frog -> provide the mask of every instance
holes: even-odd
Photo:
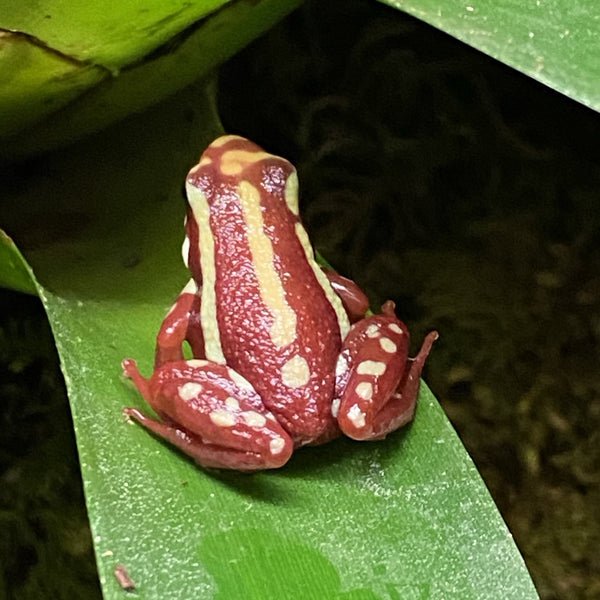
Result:
[[[191,276],[162,323],[157,336],[154,371],[148,379],[141,374],[134,359],[122,360],[123,375],[129,377],[158,417],[152,419],[136,407],[124,408],[125,415],[192,458],[200,467],[250,472],[283,467],[300,446],[323,444],[343,435],[358,441],[380,440],[414,419],[422,369],[438,332],[429,332],[415,358],[409,358],[409,331],[396,315],[394,301],[386,301],[378,314],[371,313],[367,296],[356,283],[319,264],[299,212],[299,186],[296,168],[285,159],[267,152],[252,141],[236,135],[224,135],[211,142],[187,176],[186,191],[188,203],[182,256]]]

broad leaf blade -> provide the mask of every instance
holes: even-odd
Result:
[[[127,356],[137,358],[143,371],[149,373],[153,358],[154,337],[164,313],[187,279],[179,251],[185,207],[181,194],[183,176],[208,141],[219,132],[212,116],[212,100],[192,90],[77,146],[13,172],[27,174],[26,180],[8,180],[0,220],[8,226],[22,206],[38,217],[50,208],[64,215],[82,215],[79,228],[64,231],[62,236],[26,252],[40,283],[40,291],[54,331],[69,392],[101,582],[106,599],[124,597],[113,573],[118,563],[124,565],[135,582],[138,598],[359,599],[486,598],[536,599],[535,592],[515,545],[477,472],[431,393],[423,387],[415,424],[381,442],[361,444],[345,440],[299,451],[284,469],[249,476],[236,473],[208,473],[122,417],[123,406],[145,406],[132,384],[121,377],[120,360]]]
[[[430,24],[560,92],[596,110],[600,110],[600,37],[597,30],[600,25],[600,13],[595,2],[573,2],[569,0],[551,0],[524,2],[512,0],[479,0],[475,2],[465,2],[461,0],[382,0],[387,4],[404,11]]]
[[[14,159],[41,152],[72,141],[159,101],[203,76],[270,27],[299,4],[301,0],[260,0],[256,2],[213,0],[197,0],[193,2],[168,2],[135,0],[116,4],[104,0],[73,3],[68,0],[44,0],[32,6],[29,2],[16,3],[0,0],[0,71],[4,76],[0,83],[0,156]]]
[[[0,137],[10,136],[50,114],[55,112],[104,79],[108,76],[102,69],[92,65],[79,64],[65,58],[56,53],[32,43],[26,36],[7,32],[0,32],[0,69],[2,73],[0,80]]]
[[[147,54],[193,23],[205,18],[232,0],[198,0],[191,2],[182,2],[178,0],[151,0],[116,3],[109,0],[70,2],[63,0],[45,0],[32,3],[27,1],[15,3],[8,0],[0,0],[3,28],[30,36],[56,53],[77,61],[101,66],[110,71],[116,72],[129,64],[140,60]]]

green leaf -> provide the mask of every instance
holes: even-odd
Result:
[[[600,110],[600,38],[598,31],[600,16],[595,1],[573,2],[569,0],[539,0],[528,2],[516,0],[480,0],[471,2],[459,0],[381,0],[387,4],[404,11],[430,24],[560,92],[596,110]]]
[[[110,0],[96,0],[92,2],[67,2],[63,0],[44,0],[40,2],[13,2],[4,0],[0,3],[3,28],[33,37],[55,52],[79,62],[86,62],[101,66],[110,71],[118,71],[125,66],[141,59],[147,54],[193,23],[205,18],[230,2],[230,0],[204,0],[192,2],[182,2],[178,0],[151,0],[115,3]]]
[[[37,290],[33,280],[31,272],[28,266],[12,239],[0,229],[0,284],[4,286],[18,291],[35,294]]]
[[[0,157],[19,158],[62,145],[159,101],[205,75],[297,6],[301,0],[260,0],[256,2],[213,0],[197,0],[193,2],[132,0],[127,2],[50,0],[35,3],[0,0],[0,107]]]
[[[79,64],[46,49],[31,43],[27,36],[8,32],[0,35],[0,65],[3,75],[0,81],[0,136],[5,137],[15,134],[23,128],[56,111],[75,99],[92,86],[102,81],[106,76],[102,69],[91,65]]]
[[[152,369],[154,337],[164,314],[188,277],[179,257],[185,204],[180,191],[185,174],[220,128],[214,114],[212,93],[197,85],[162,104],[62,152],[4,170],[0,221],[22,245],[39,283],[39,290],[54,332],[69,393],[101,583],[107,600],[126,597],[113,574],[118,564],[124,566],[135,583],[137,598],[354,599],[486,598],[532,599],[537,597],[515,545],[474,466],[430,391],[423,385],[415,423],[381,442],[360,444],[343,438],[322,447],[301,449],[282,470],[248,475],[205,471],[122,416],[123,406],[145,407],[139,393],[121,375],[120,360],[135,357],[146,374]],[[41,235],[30,224],[44,221],[54,235]],[[12,283],[3,268],[0,273],[4,284]],[[25,209],[27,218],[19,220],[16,214]]]

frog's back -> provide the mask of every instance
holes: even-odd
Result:
[[[202,321],[207,358],[230,366],[251,382],[267,406],[301,444],[318,436],[331,420],[330,407],[334,391],[334,371],[342,340],[350,326],[339,299],[315,261],[310,243],[298,215],[296,169],[286,160],[269,154],[248,140],[235,136],[225,136],[212,143],[188,178],[188,194],[200,255],[202,294]]]

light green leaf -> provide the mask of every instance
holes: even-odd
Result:
[[[54,112],[75,99],[81,94],[107,77],[103,70],[92,65],[79,64],[32,43],[26,36],[6,32],[0,34],[0,69],[2,73],[0,80],[0,137],[8,137],[45,116]]]
[[[63,0],[44,0],[33,3],[26,1],[18,3],[2,0],[0,4],[3,28],[30,36],[55,52],[78,62],[85,62],[100,66],[112,72],[117,72],[125,66],[139,60],[193,23],[205,18],[227,4],[231,4],[231,0],[204,0],[184,3],[180,0],[147,0],[143,2],[133,1],[117,3],[107,0],[70,2]]]
[[[595,1],[573,2],[569,0],[534,0],[527,2],[516,0],[382,0],[387,4],[404,11],[430,24],[560,92],[596,110],[600,110],[600,12]]]
[[[64,151],[5,171],[0,221],[15,238],[30,246],[25,252],[39,283],[39,289],[55,335],[70,399],[100,577],[105,599],[125,598],[112,572],[123,564],[136,584],[136,597],[148,599],[357,599],[405,600],[429,598],[492,599],[532,599],[537,597],[516,547],[475,468],[431,393],[423,386],[415,423],[382,442],[362,444],[342,439],[321,447],[301,449],[282,470],[249,475],[207,472],[122,417],[123,406],[145,406],[136,389],[121,376],[120,361],[125,357],[135,357],[146,374],[152,369],[154,337],[162,318],[188,277],[179,257],[185,204],[180,192],[186,171],[220,129],[214,115],[212,95],[197,85],[160,105]],[[48,216],[48,208],[76,226],[61,226],[42,243],[31,243],[29,224]],[[19,221],[15,215],[25,207],[29,218]],[[3,283],[11,283],[0,270]]]
[[[0,114],[0,156],[12,158],[27,156],[64,144],[159,101],[205,75],[297,6],[301,0],[260,0],[256,2],[213,0],[180,1],[134,0],[128,2],[49,0],[39,2],[0,0]]]

